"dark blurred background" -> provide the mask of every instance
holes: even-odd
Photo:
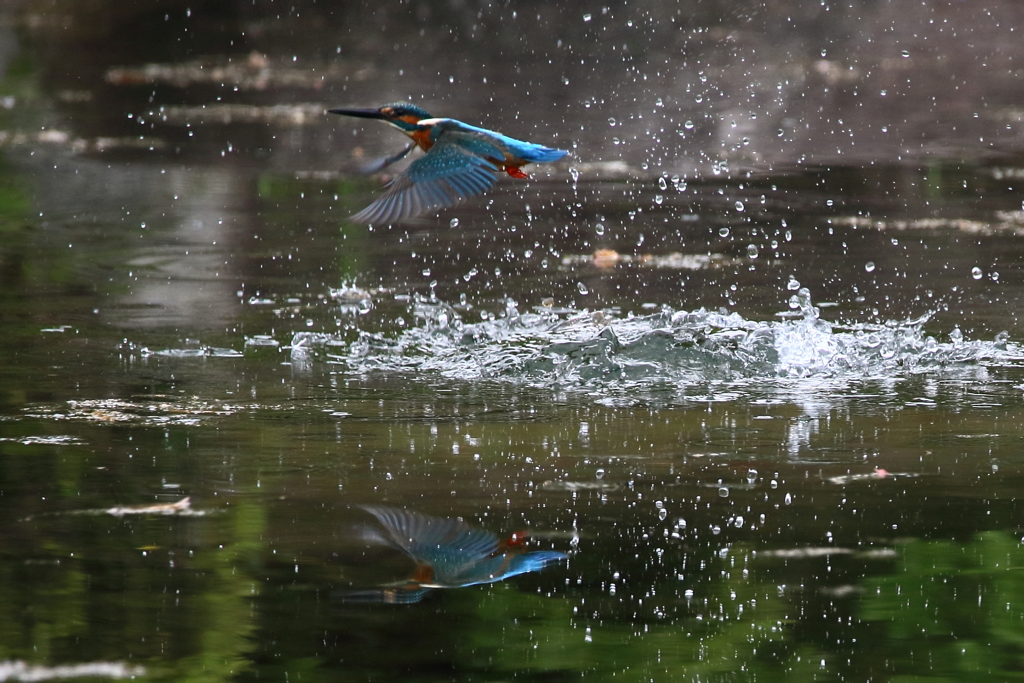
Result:
[[[762,168],[797,164],[918,162],[925,158],[973,158],[1018,152],[1024,142],[1024,40],[1024,4],[1010,0],[990,2],[781,1],[489,2],[442,0],[386,3],[249,0],[162,0],[126,2],[99,0],[50,0],[6,3],[3,53],[9,71],[15,53],[39,67],[41,87],[58,100],[48,123],[85,138],[156,134],[184,153],[206,154],[223,149],[217,133],[183,130],[193,113],[173,108],[166,124],[140,110],[140,94],[155,112],[162,107],[248,105],[370,105],[409,99],[433,112],[574,146],[581,161],[618,161],[676,172],[711,172],[714,162]],[[234,141],[235,153],[267,151],[276,164],[333,169],[346,147],[332,142],[341,125],[307,116],[303,126],[275,136],[262,119]],[[175,65],[177,70],[143,69],[147,65]]]

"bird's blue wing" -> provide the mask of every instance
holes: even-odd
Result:
[[[490,162],[463,147],[456,138],[447,140],[442,136],[433,146],[427,154],[411,164],[406,171],[396,178],[381,197],[351,218],[356,222],[381,224],[394,223],[436,209],[454,205],[463,198],[480,194],[489,189],[496,180],[495,173],[498,169]]]
[[[387,531],[389,540],[417,561],[431,566],[436,575],[453,572],[454,568],[473,563],[497,551],[499,544],[497,537],[489,531],[469,526],[462,519],[433,517],[400,509],[381,506],[364,506],[366,510],[375,516]]]

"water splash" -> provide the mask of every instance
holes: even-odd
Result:
[[[928,315],[910,321],[842,326],[823,320],[804,287],[789,300],[794,318],[781,321],[756,321],[728,312],[674,310],[666,306],[651,315],[617,317],[609,312],[540,307],[522,314],[514,301],[508,299],[503,316],[467,324],[452,306],[433,298],[414,297],[408,310],[415,323],[410,328],[387,333],[359,331],[353,340],[322,333],[297,332],[290,345],[293,363],[329,362],[359,373],[373,372],[431,374],[457,381],[491,381],[558,390],[592,392],[609,401],[666,392],[694,400],[719,400],[762,391],[768,384],[780,389],[801,382],[824,382],[834,390],[838,384],[863,381],[890,381],[928,373],[953,374],[984,372],[988,365],[1024,361],[1023,350],[1000,334],[995,341],[966,341],[955,329],[948,342],[941,342],[924,332]]]

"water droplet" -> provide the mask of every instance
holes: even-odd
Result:
[[[662,191],[667,190],[668,184],[667,180],[664,176],[660,176],[658,180],[658,186]]]
[[[659,520],[665,520],[667,517],[668,513],[666,509],[663,508],[659,510],[658,514]]]
[[[588,13],[587,13],[583,15],[583,21],[586,22],[590,22],[592,19],[592,15]]]
[[[450,227],[452,228],[456,228],[458,227],[460,222],[458,218],[452,218],[450,222]]]
[[[602,479],[605,475],[605,471],[603,468],[599,468],[598,470],[597,468],[595,475],[598,480]]]
[[[577,288],[581,295],[586,295],[590,292],[586,285],[582,282],[577,282]]]
[[[741,201],[736,201],[734,206],[737,212],[743,212],[745,209],[744,203]]]
[[[746,252],[749,258],[754,259],[758,258],[759,252],[758,247],[753,244],[749,244],[746,249]]]
[[[907,50],[903,50],[901,53],[902,57],[905,58],[909,58],[910,54],[911,53]]]
[[[972,278],[976,280],[980,280],[983,276],[983,272],[981,268],[976,266],[976,267],[972,268],[971,272]]]
[[[793,291],[797,291],[800,287],[800,282],[792,275],[790,275],[789,280],[787,284],[787,289]]]
[[[723,486],[724,487],[719,487],[718,492],[719,497],[724,498],[730,497],[729,496],[729,490],[728,488]]]
[[[694,124],[692,120],[688,120],[684,122],[684,128],[687,130],[691,130],[694,128]]]
[[[660,194],[655,196],[654,200],[657,205],[661,205],[663,203],[664,197]]]
[[[785,496],[784,501],[785,505],[791,505],[793,501],[791,494],[787,493]]]
[[[595,233],[598,235],[604,235],[606,231],[606,226],[602,223],[597,223],[595,226]]]
[[[579,178],[580,174],[579,170],[574,167],[570,167],[569,171],[572,178],[573,182],[577,182]]]
[[[721,527],[717,525],[715,525],[711,527],[712,534],[718,536],[721,532]]]
[[[870,261],[866,263],[864,267],[866,271],[870,273],[874,271],[876,267],[874,262]]]
[[[778,483],[776,479],[772,479],[770,483],[770,487],[773,489],[777,489],[778,487]]]
[[[730,234],[730,228],[726,227],[721,227],[718,232],[719,236],[724,238],[729,236]]]
[[[756,480],[759,472],[755,469],[748,469],[747,475],[747,479],[748,483],[753,484]]]
[[[615,118],[611,116],[608,120],[609,126],[614,127],[617,123]]]

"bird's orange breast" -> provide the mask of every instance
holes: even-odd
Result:
[[[408,134],[419,147],[425,152],[429,151],[435,142],[430,137],[430,129],[427,130],[415,130],[409,133]]]

